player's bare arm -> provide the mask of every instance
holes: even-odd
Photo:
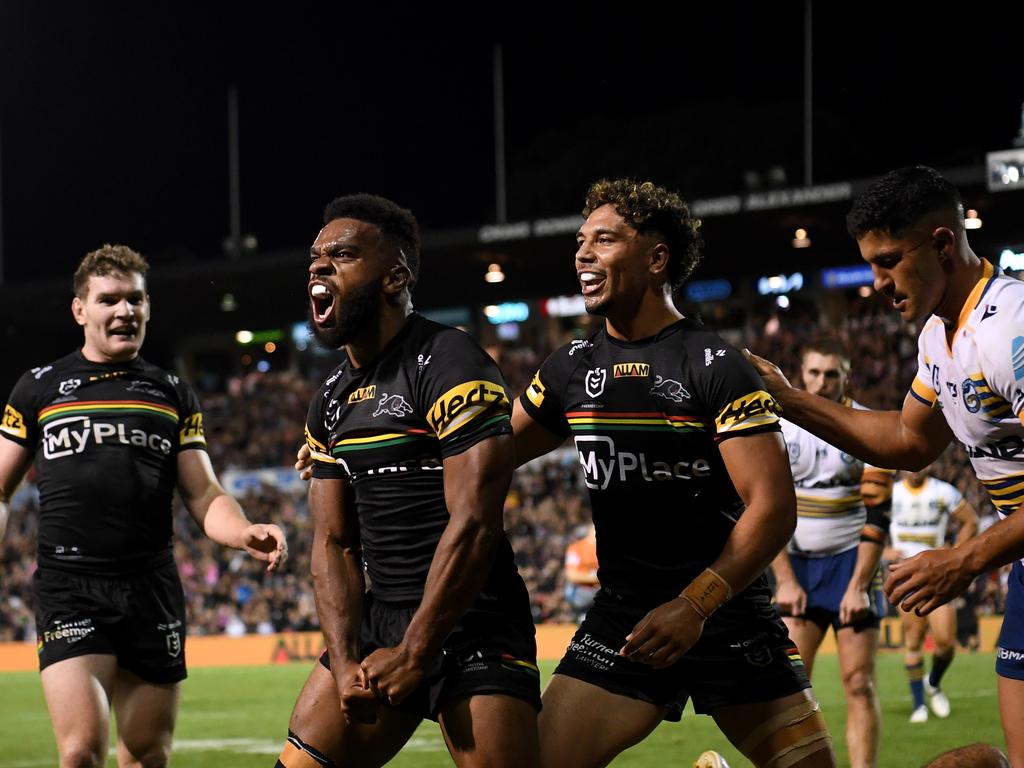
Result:
[[[538,457],[546,454],[558,448],[565,440],[547,429],[527,414],[520,401],[517,397],[513,404],[513,411],[511,420],[514,436],[515,464],[517,468]]]
[[[805,613],[807,597],[806,592],[801,586],[795,574],[787,551],[783,548],[772,562],[772,568],[776,583],[776,602],[780,610],[785,614],[795,617],[800,617]]]
[[[425,671],[425,662],[439,653],[443,641],[479,594],[489,572],[495,549],[503,530],[503,507],[513,471],[512,438],[506,434],[483,440],[465,451],[445,459],[443,468],[445,501],[450,517],[436,549],[427,577],[422,600],[399,647],[378,649],[364,660],[362,666],[371,685],[387,701],[395,705],[405,699],[422,681]]]
[[[881,542],[869,541],[862,540],[858,545],[857,558],[852,575],[840,603],[839,620],[844,625],[853,623],[867,616],[871,608],[868,592],[873,578],[877,570],[883,551],[883,546]]]
[[[956,541],[956,545],[958,546],[975,537],[978,532],[979,522],[976,510],[965,500],[952,512],[952,516],[959,524],[959,530]]]
[[[331,669],[345,718],[349,723],[374,723],[377,718],[378,702],[360,667],[360,630],[362,619],[362,604],[365,587],[360,536],[350,484],[346,480],[317,478],[311,481],[309,493],[309,507],[314,529],[311,557],[311,567],[315,598],[321,629],[331,661]]]
[[[961,594],[978,575],[1024,557],[1024,515],[1011,515],[989,528],[985,532],[950,549],[938,549],[924,552],[890,567],[890,574],[885,585],[886,596],[894,604],[898,604],[905,610],[924,615]]]
[[[276,524],[253,524],[247,518],[236,500],[225,491],[218,481],[206,452],[201,450],[187,450],[179,453],[177,460],[178,480],[178,489],[185,506],[207,536],[218,543],[238,549],[243,549],[253,556],[268,563],[268,571],[277,570],[287,558],[287,546],[284,534]]]
[[[0,542],[3,541],[9,517],[9,510],[8,505],[15,491],[25,475],[34,457],[34,452],[27,448],[7,439],[0,439]]]
[[[722,441],[720,450],[730,477],[746,508],[718,557],[705,572],[677,598],[652,610],[634,628],[620,653],[634,660],[659,668],[672,665],[699,639],[705,621],[718,606],[745,588],[766,569],[792,536],[796,523],[796,504],[791,471],[785,444],[780,433],[767,433]]]
[[[927,407],[908,394],[900,411],[881,411],[854,409],[792,386],[778,367],[745,349],[744,354],[762,377],[768,390],[783,408],[783,416],[840,449],[873,465],[886,468],[915,470],[923,468],[935,460],[954,437],[940,411]]]

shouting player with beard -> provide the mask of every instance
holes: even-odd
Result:
[[[412,311],[411,292],[419,270],[419,235],[412,213],[372,194],[338,198],[326,207],[323,227],[310,250],[309,289],[313,329],[325,344],[343,348],[340,363],[312,400],[305,429],[314,464],[309,504],[314,522],[312,568],[316,601],[327,650],[312,671],[293,709],[287,742],[276,765],[286,768],[382,765],[402,748],[424,717],[437,720],[457,766],[534,766],[538,761],[536,713],[540,702],[534,631],[527,594],[502,528],[502,513],[513,467],[509,399],[499,370],[481,348],[463,332],[430,321]]]

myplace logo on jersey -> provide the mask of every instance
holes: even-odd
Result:
[[[646,363],[635,362],[623,363],[614,364],[613,369],[613,378],[620,378],[633,377],[640,378],[645,378],[649,376],[650,372],[650,365]]]
[[[504,387],[493,382],[480,380],[467,382],[452,388],[437,399],[427,414],[427,420],[439,439],[446,438],[482,414],[496,415],[500,413],[508,414],[509,402]]]
[[[74,416],[52,421],[46,424],[42,438],[44,458],[50,460],[82,453],[90,444],[99,445],[115,443],[145,448],[167,456],[173,447],[171,441],[161,435],[148,433],[140,429],[129,429],[123,424],[117,424],[95,421],[90,416]]]
[[[613,479],[623,483],[632,480],[641,480],[645,482],[657,482],[673,480],[691,480],[709,477],[711,473],[710,463],[701,457],[691,461],[665,462],[651,459],[643,452],[636,453],[617,450],[613,438],[600,435],[576,435],[574,439],[587,488],[595,490],[606,490]]]

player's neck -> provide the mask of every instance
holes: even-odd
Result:
[[[934,314],[941,318],[947,325],[955,327],[965,306],[978,282],[983,278],[985,263],[969,247],[961,260],[955,264],[953,273],[947,282],[947,290]]]
[[[670,296],[658,298],[648,294],[635,309],[625,312],[606,315],[606,331],[611,337],[625,341],[633,341],[653,337],[667,327],[679,321],[683,316],[673,304]]]
[[[105,364],[115,364],[128,363],[138,357],[138,352],[113,355],[105,354],[87,342],[81,347],[81,354],[84,359],[92,363]]]
[[[366,329],[365,333],[345,346],[346,352],[350,361],[354,367],[360,368],[373,361],[402,329],[406,325],[413,310],[411,304],[404,304],[400,306],[385,306],[378,317],[376,324]]]

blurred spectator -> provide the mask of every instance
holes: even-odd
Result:
[[[596,528],[592,522],[581,530],[577,530],[578,538],[567,546],[565,557],[565,597],[576,613],[576,620],[581,621],[592,604],[599,586],[597,575],[598,565],[596,542]]]

